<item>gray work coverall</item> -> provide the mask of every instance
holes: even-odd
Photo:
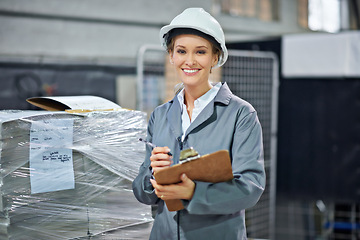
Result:
[[[159,205],[151,234],[149,239],[164,240],[180,239],[195,240],[204,239],[208,240],[215,239],[227,240],[240,239],[246,239],[245,216],[245,209],[255,205],[264,191],[265,185],[265,176],[263,156],[262,130],[255,109],[247,102],[232,94],[226,83],[223,83],[214,100],[210,102],[191,124],[186,133],[184,141],[181,141],[182,131],[180,106],[177,97],[170,101],[156,108],[149,119],[147,136],[147,140],[158,146],[168,146],[173,154],[173,164],[177,164],[181,150],[192,147],[202,155],[225,149],[229,151],[232,162],[234,179],[228,182],[214,183],[201,182],[195,181],[196,185],[193,197],[190,201],[182,200],[186,209],[175,212],[168,211],[164,202],[156,196],[153,188],[149,180],[151,176],[150,161],[151,149],[147,148],[145,161],[140,167],[138,176],[133,182],[133,191],[135,196],[140,202],[151,205]]]

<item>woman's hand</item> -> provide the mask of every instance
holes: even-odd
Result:
[[[150,179],[151,182],[155,190],[156,195],[163,200],[179,199],[190,200],[192,199],[194,193],[195,187],[195,183],[184,174],[182,174],[180,178],[181,178],[181,182],[176,184],[163,185],[157,184],[156,180],[152,179]]]
[[[151,164],[150,165],[152,168],[154,173],[157,172],[157,171],[170,166],[172,162],[172,156],[168,155],[168,152],[170,152],[170,149],[167,147],[156,147],[152,149],[152,154],[150,157]]]

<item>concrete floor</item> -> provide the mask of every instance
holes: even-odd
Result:
[[[134,240],[132,239],[144,240],[149,239],[150,234],[152,226],[152,222],[148,222],[148,223],[141,224],[127,227],[124,229],[119,229],[107,232],[102,234],[87,238],[82,238],[85,240],[85,239],[98,240]]]

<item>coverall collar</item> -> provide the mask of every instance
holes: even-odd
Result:
[[[209,103],[200,114],[192,123],[186,132],[185,137],[193,130],[211,117],[214,117],[216,120],[216,116],[212,116],[214,113],[214,103],[221,103],[225,105],[229,105],[232,93],[227,84],[228,83],[223,83],[219,91],[214,100]],[[179,113],[181,110],[180,104],[176,95],[170,102],[171,104],[167,116],[168,122],[172,130],[176,137],[181,139],[182,131],[181,118],[179,118]]]

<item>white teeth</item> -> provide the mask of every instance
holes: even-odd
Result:
[[[192,69],[194,70],[187,69],[182,70],[187,73],[194,73],[200,70],[197,69]]]

